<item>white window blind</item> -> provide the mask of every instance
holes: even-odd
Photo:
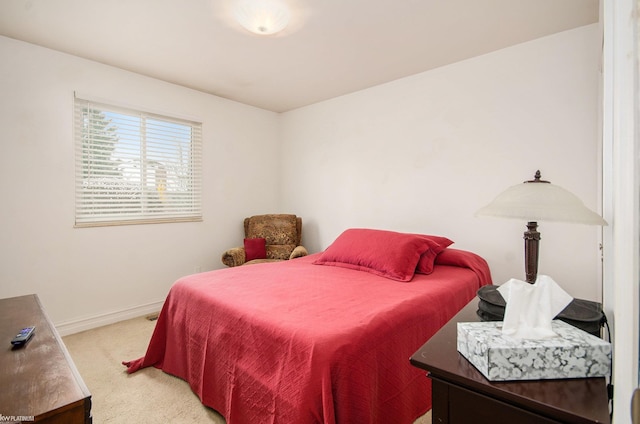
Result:
[[[202,221],[201,199],[201,124],[193,122],[101,104],[75,98],[75,191],[76,195],[75,218],[76,227],[167,222]]]

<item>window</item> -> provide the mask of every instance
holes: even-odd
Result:
[[[201,124],[92,102],[75,98],[75,138],[76,172],[75,176],[76,192],[75,223],[76,227],[168,222],[201,221]]]

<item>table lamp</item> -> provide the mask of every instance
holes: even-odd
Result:
[[[601,216],[587,208],[580,199],[568,191],[547,181],[541,180],[541,175],[539,170],[535,173],[534,180],[525,181],[524,183],[510,187],[500,194],[489,204],[476,212],[476,216],[488,216],[523,219],[527,221],[527,229],[524,233],[525,246],[525,267],[526,281],[532,284],[536,281],[537,273],[540,234],[537,230],[538,221],[550,221],[580,223],[590,225],[608,225]]]

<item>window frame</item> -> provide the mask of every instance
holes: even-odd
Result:
[[[202,123],[194,121],[107,103],[74,96],[74,112],[75,193],[74,228],[162,223],[197,222],[203,221],[202,208]]]

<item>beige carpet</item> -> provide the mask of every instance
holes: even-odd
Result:
[[[95,424],[138,423],[152,424],[159,423],[194,423],[225,424],[225,420],[215,411],[202,405],[198,398],[184,381],[166,374],[152,367],[141,370],[131,375],[127,374],[121,362],[143,356],[156,322],[140,317],[88,331],[67,336],[63,339],[92,396],[92,416]],[[431,424],[431,416],[430,412],[417,420],[414,424]]]

